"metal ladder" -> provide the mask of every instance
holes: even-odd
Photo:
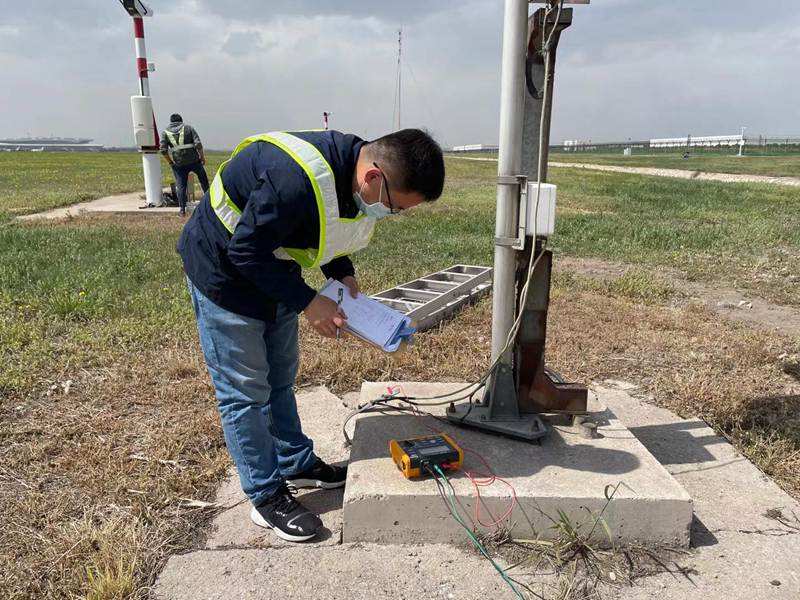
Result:
[[[372,298],[408,316],[415,324],[419,332],[429,329],[444,319],[449,318],[467,304],[472,303],[489,292],[491,288],[492,268],[488,267],[468,265],[455,265],[446,269],[432,273],[373,295]]]

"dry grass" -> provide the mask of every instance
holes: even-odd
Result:
[[[507,532],[500,531],[484,539],[484,544],[506,562],[505,572],[519,588],[523,588],[531,598],[542,600],[600,600],[606,596],[605,591],[614,592],[614,588],[631,587],[640,579],[662,573],[669,573],[675,576],[685,574],[691,569],[680,564],[689,551],[664,547],[647,547],[639,545],[615,546],[603,517],[604,512],[613,502],[613,490],[603,510],[596,514],[588,514],[580,522],[573,522],[563,511],[552,522],[552,540],[511,538]]]
[[[729,437],[738,448],[766,473],[796,497],[800,496],[800,386],[792,375],[785,373],[786,356],[796,355],[800,346],[797,341],[722,320],[701,307],[690,305],[684,309],[638,303],[594,293],[559,288],[554,295],[548,343],[550,365],[576,381],[600,380],[610,377],[638,382],[660,404],[684,416],[698,416]]]
[[[63,597],[76,593],[97,599],[143,597],[166,556],[189,545],[203,514],[183,506],[183,498],[208,499],[228,463],[210,388],[194,341],[132,358],[129,363],[77,374],[66,395],[61,380],[53,392],[47,384],[35,395],[5,404],[14,415],[2,415],[2,514],[6,522],[0,531],[0,588],[8,598]],[[701,415],[731,437],[744,453],[794,495],[800,494],[800,395],[792,391],[798,367],[787,357],[798,351],[784,339],[724,323],[700,308],[676,309],[569,287],[569,282],[554,289],[549,338],[551,366],[581,382],[611,377],[637,381],[653,394],[657,402],[686,415]],[[437,330],[420,335],[415,346],[394,357],[360,347],[354,339],[343,343],[319,339],[303,325],[301,334],[303,353],[300,383],[322,383],[339,392],[356,389],[364,379],[464,380],[474,378],[488,361],[490,301],[484,300]]]
[[[166,357],[149,353],[103,370],[80,372],[68,386],[57,380],[53,391],[47,386],[42,393],[5,404],[14,415],[3,414],[0,434],[3,438],[0,507],[4,522],[0,532],[0,588],[4,598],[63,598],[78,595],[99,599],[142,597],[166,556],[186,546],[203,516],[196,508],[186,508],[182,499],[208,498],[228,466],[211,390],[202,374],[197,353],[187,348],[165,352]],[[161,359],[169,366],[162,371]]]
[[[166,556],[189,546],[208,513],[187,505],[184,499],[209,499],[229,464],[210,387],[199,352],[184,286],[173,250],[178,220],[138,216],[127,218],[97,217],[56,225],[1,229],[0,304],[0,531],[0,598],[143,598]],[[672,306],[676,292],[650,276],[646,260],[636,260],[643,269],[618,280],[592,286],[576,278],[559,277],[555,285],[550,324],[549,363],[567,376],[581,382],[610,377],[638,382],[661,404],[685,414],[703,416],[796,497],[800,494],[800,393],[797,343],[723,322],[700,308]],[[495,167],[478,168],[452,167],[447,211],[438,210],[385,224],[373,247],[358,258],[362,283],[369,291],[458,262],[486,263],[491,252],[490,178]],[[473,380],[488,363],[490,302],[485,300],[434,331],[419,335],[416,344],[404,353],[390,357],[352,341],[321,340],[303,325],[301,383],[325,384],[338,393],[358,388],[363,380]],[[618,233],[630,205],[659,207],[698,188],[674,185],[663,192],[626,178],[592,179],[561,176],[566,205],[599,212],[565,218],[559,245],[582,256],[597,256]],[[691,246],[681,254],[719,271],[719,254],[706,255]],[[606,253],[643,258],[641,247],[631,245],[609,249]],[[652,210],[639,219],[654,221]]]

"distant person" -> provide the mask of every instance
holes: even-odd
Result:
[[[161,152],[172,167],[176,182],[179,209],[181,217],[186,215],[188,174],[192,172],[196,174],[204,193],[210,187],[204,167],[205,161],[203,147],[199,136],[193,127],[183,122],[181,115],[176,113],[171,115],[170,124],[163,133],[160,146]]]

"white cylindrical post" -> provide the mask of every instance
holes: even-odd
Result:
[[[149,152],[147,153],[142,153],[142,158],[146,198],[148,206],[163,206],[161,183],[161,160],[159,154]]]
[[[498,177],[517,176],[520,171],[523,127],[525,66],[528,26],[528,0],[505,0],[505,10],[502,55],[500,126],[499,135]],[[491,356],[494,361],[503,349],[515,318],[516,293],[515,288],[515,271],[516,251],[510,246],[496,243],[494,257],[492,333]],[[511,238],[517,235],[519,187],[499,182],[497,189],[496,223],[495,232],[496,238]]]

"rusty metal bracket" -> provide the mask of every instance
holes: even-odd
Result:
[[[587,409],[588,391],[586,387],[579,384],[564,382],[545,367],[545,353],[546,331],[551,282],[552,252],[535,246],[531,242],[528,252],[536,252],[542,254],[534,270],[525,306],[519,308],[523,314],[514,350],[517,369],[517,386],[520,411],[524,413],[559,413],[578,414],[585,413]],[[527,259],[521,259],[520,264],[527,267]]]

